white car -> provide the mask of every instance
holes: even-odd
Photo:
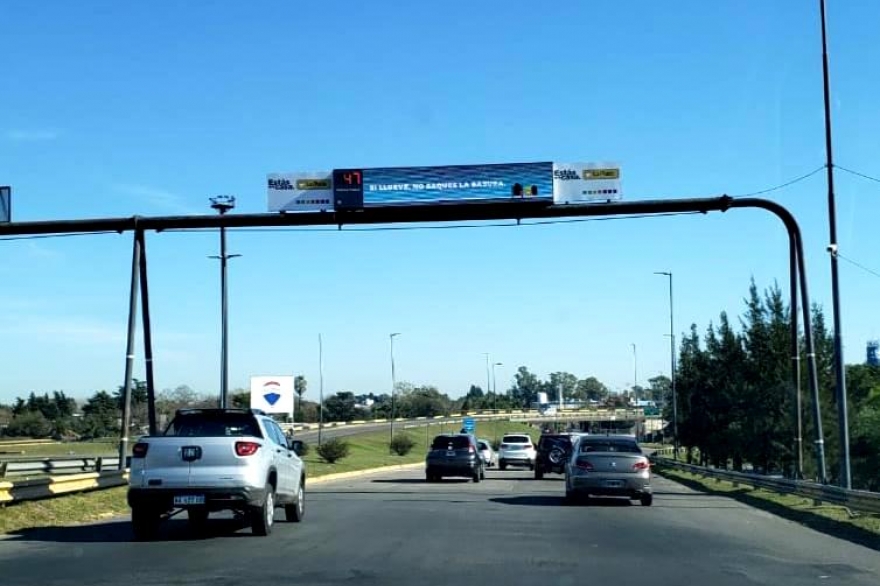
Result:
[[[490,442],[485,439],[478,439],[478,448],[484,462],[487,467],[492,467],[497,465],[498,461],[498,455],[493,449]]]
[[[519,466],[526,467],[530,470],[534,470],[537,453],[533,440],[528,434],[508,434],[502,438],[498,454],[499,469],[504,470],[509,466]]]
[[[305,466],[300,457],[303,442],[288,438],[272,418],[257,410],[235,409],[181,409],[162,435],[142,437],[133,448],[127,497],[132,516],[132,527],[137,541],[155,537],[161,519],[177,508],[186,510],[191,523],[201,527],[213,511],[232,510],[248,515],[254,534],[269,535],[275,520],[275,509],[283,506],[288,521],[300,522],[304,514]]]

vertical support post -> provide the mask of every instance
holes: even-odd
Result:
[[[118,454],[119,458],[119,469],[124,471],[129,441],[128,435],[131,417],[132,376],[133,370],[136,326],[140,260],[141,247],[139,239],[135,236],[133,244],[127,334],[127,342],[126,359],[123,390],[123,406],[122,421]]]
[[[322,336],[319,332],[318,338],[319,352],[319,416],[318,439],[318,445],[322,446],[323,411],[324,407],[323,391],[324,387],[323,366],[323,357]]]
[[[154,377],[152,337],[149,298],[147,261],[144,230],[136,229],[135,236],[139,243],[140,249],[139,270],[143,335],[147,391],[149,434],[157,435],[156,399]]]
[[[840,449],[839,484],[846,489],[851,489],[851,473],[845,364],[843,353],[841,308],[839,286],[838,251],[832,145],[832,131],[830,101],[830,81],[827,45],[825,0],[820,0],[824,110],[828,209],[829,217],[829,249],[830,254],[833,318],[834,324],[834,355],[836,398],[838,418]]]
[[[791,338],[790,347],[792,363],[791,375],[793,380],[794,404],[795,415],[794,419],[795,427],[794,447],[795,467],[794,478],[800,480],[804,478],[803,430],[802,407],[799,332],[798,317],[798,281],[797,250],[795,238],[790,233],[790,320]]]
[[[823,484],[827,483],[827,477],[826,460],[819,391],[818,377],[810,311],[810,306],[802,242],[800,237],[799,230],[796,225],[788,227],[797,247],[798,269],[798,275],[800,283],[803,319],[805,336],[808,377],[812,402],[812,411],[814,423],[818,482]]]

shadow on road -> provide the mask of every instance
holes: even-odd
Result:
[[[10,533],[5,537],[9,540],[64,543],[117,543],[134,541],[130,522],[125,521],[112,521],[112,522],[62,527],[43,527],[24,529]],[[154,542],[194,541],[224,537],[244,537],[251,536],[250,530],[240,531],[249,525],[242,519],[226,518],[228,519],[211,519],[200,529],[192,528],[186,519],[173,519],[164,521]]]
[[[423,485],[428,484],[434,485],[439,484],[463,484],[472,482],[472,479],[460,478],[444,478],[443,480],[436,482],[428,482],[423,478],[401,478],[399,479],[375,479],[370,482],[374,483],[397,484],[419,484]]]
[[[631,506],[632,503],[627,499],[605,498],[600,498],[592,497],[587,501],[573,505],[568,502],[563,496],[549,495],[523,495],[521,496],[497,497],[489,499],[489,501],[508,505],[533,506],[564,506],[569,507],[574,506],[595,507],[599,508],[604,507],[624,507]]]

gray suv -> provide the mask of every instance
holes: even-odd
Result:
[[[255,535],[269,535],[275,522],[275,509],[282,506],[289,521],[300,522],[304,515],[306,470],[300,455],[303,443],[288,438],[272,418],[257,410],[235,409],[187,409],[179,411],[162,435],[142,437],[133,447],[127,500],[131,509],[133,531],[137,539],[149,539],[155,535],[161,518],[176,509],[186,510],[190,522],[197,526],[203,525],[212,511],[230,510],[247,515]]]
[[[438,481],[445,477],[462,477],[471,478],[476,484],[485,478],[484,461],[479,449],[476,438],[469,434],[443,434],[435,437],[426,458],[426,482],[433,482]]]

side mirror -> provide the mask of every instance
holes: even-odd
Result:
[[[304,444],[303,440],[299,440],[288,438],[287,442],[289,451],[290,450],[295,453],[299,456],[301,456],[304,450],[303,448]]]

